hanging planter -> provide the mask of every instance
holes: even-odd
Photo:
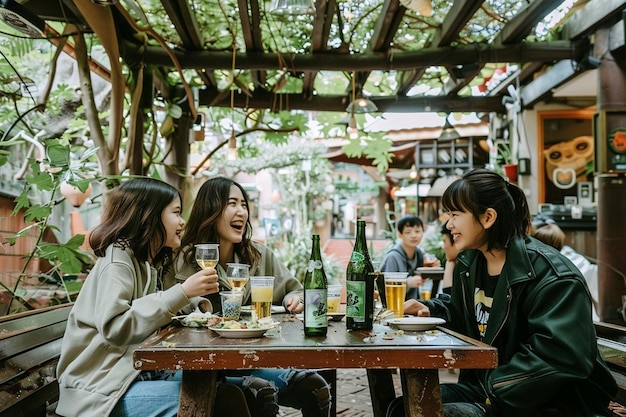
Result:
[[[72,206],[76,207],[80,207],[84,202],[92,193],[92,187],[90,183],[84,192],[78,188],[64,181],[60,186],[60,192]]]

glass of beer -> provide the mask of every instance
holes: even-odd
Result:
[[[422,280],[422,284],[420,287],[420,299],[423,300],[430,300],[431,298],[431,294],[433,286],[433,281],[430,279],[424,279]]]
[[[249,264],[233,263],[227,263],[227,268],[226,275],[227,279],[230,284],[233,291],[242,291],[245,286],[249,280]]]
[[[343,286],[340,284],[332,284],[328,285],[327,294],[327,313],[340,313],[340,308],[341,294]]]
[[[252,311],[252,321],[255,322],[263,318],[271,316],[271,308],[273,297],[273,292],[274,276],[254,276],[250,277],[251,289]]]
[[[393,311],[396,318],[401,318],[404,314],[404,303],[406,295],[407,278],[408,274],[407,272],[384,272],[385,290],[385,294],[387,306],[388,309]]]

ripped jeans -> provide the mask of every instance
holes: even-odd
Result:
[[[260,369],[251,371],[228,371],[224,379],[226,383],[240,386],[248,399],[249,407],[253,417],[275,417],[278,412],[278,405],[290,407],[301,410],[303,417],[328,417],[330,412],[331,397],[329,384],[315,370],[285,369]]]

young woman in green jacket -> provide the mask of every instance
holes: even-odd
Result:
[[[523,190],[491,171],[479,169],[467,173],[448,187],[442,198],[442,205],[450,214],[447,227],[453,235],[455,247],[460,251],[454,271],[450,298],[419,302],[411,299],[405,303],[405,313],[421,316],[435,316],[445,319],[449,328],[498,348],[499,365],[493,370],[461,370],[458,384],[442,384],[443,416],[485,417],[549,416],[576,417],[611,416],[608,404],[617,391],[616,383],[598,351],[594,326],[591,317],[592,300],[584,278],[576,267],[556,250],[527,235],[531,229],[531,216]],[[390,416],[403,416],[401,401],[395,401],[390,408]]]

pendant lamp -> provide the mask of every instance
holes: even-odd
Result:
[[[306,15],[315,13],[315,5],[313,0],[273,0],[271,4],[269,9],[270,13],[277,15]]]
[[[37,38],[44,36],[45,25],[45,21],[40,18],[19,3],[13,0],[0,0],[0,19],[6,24],[30,37]]]
[[[442,129],[442,131],[438,139],[440,141],[448,141],[457,139],[461,137],[461,136],[451,123],[449,121],[449,116],[451,115],[447,114],[445,119],[445,123]]]

